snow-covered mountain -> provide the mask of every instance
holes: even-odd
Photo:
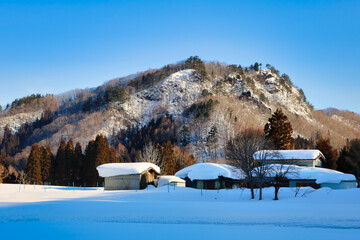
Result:
[[[56,150],[61,138],[72,138],[85,146],[87,142],[98,134],[103,134],[110,137],[114,133],[132,126],[145,126],[152,120],[169,114],[182,125],[189,126],[191,133],[191,140],[194,147],[193,153],[200,158],[222,158],[222,145],[238,130],[248,127],[255,127],[262,128],[275,109],[281,107],[290,120],[294,129],[294,137],[299,135],[305,138],[314,138],[316,134],[330,135],[334,145],[339,148],[345,143],[346,139],[360,137],[359,115],[353,113],[343,114],[338,110],[313,111],[302,90],[294,86],[288,78],[271,69],[247,70],[242,72],[234,71],[227,65],[208,63],[206,67],[208,79],[200,79],[197,70],[183,67],[178,69],[173,66],[168,74],[162,75],[165,68],[113,80],[95,89],[83,90],[78,90],[56,97],[57,104],[54,108],[54,119],[51,123],[41,127],[33,138],[41,144],[51,144]],[[25,111],[21,108],[0,116],[0,128],[8,124],[13,131],[17,131],[22,123],[33,122],[40,117],[45,107],[34,112]],[[108,88],[125,88],[128,94],[126,100],[105,101]],[[196,107],[211,100],[213,104],[209,117],[199,119],[193,111]],[[216,126],[218,134],[217,146],[209,146],[206,141],[209,131]],[[138,84],[136,88],[130,82],[147,76],[158,76],[158,80],[146,85]],[[85,104],[90,105],[90,110],[84,111]],[[29,151],[29,147],[23,150],[23,155]]]

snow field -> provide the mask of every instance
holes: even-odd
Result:
[[[244,239],[277,239],[288,236],[292,239],[355,239],[360,235],[360,189],[332,190],[325,188],[314,191],[310,188],[301,188],[295,198],[296,189],[282,188],[279,194],[280,201],[273,201],[273,188],[264,189],[264,200],[250,200],[250,193],[248,189],[214,190],[201,190],[179,187],[171,187],[151,188],[139,191],[105,191],[101,188],[76,188],[60,187],[54,186],[50,189],[43,190],[43,186],[39,186],[34,190],[32,185],[27,185],[19,191],[19,185],[13,184],[0,184],[0,229],[2,236],[32,239],[48,239],[50,235],[52,239],[138,239],[152,235],[158,239]]]

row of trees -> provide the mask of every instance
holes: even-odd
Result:
[[[51,182],[57,185],[66,185],[74,183],[76,185],[86,184],[88,186],[93,186],[102,181],[98,174],[96,167],[105,163],[110,163],[123,162],[122,158],[118,158],[114,147],[110,147],[108,139],[102,135],[98,135],[95,140],[91,140],[86,147],[84,154],[78,142],[75,147],[71,137],[67,143],[63,138],[55,156],[53,154],[49,145],[46,147],[34,144],[27,160],[26,170],[27,178],[28,182],[47,183]],[[187,152],[185,148],[181,149],[169,141],[162,145],[158,144],[156,145],[149,141],[134,159],[139,162],[152,162],[160,166],[162,174],[173,174],[183,168],[195,163],[194,157]]]

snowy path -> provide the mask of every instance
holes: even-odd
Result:
[[[138,239],[153,234],[159,239],[166,239],[166,235],[172,237],[167,239],[211,239],[227,238],[233,236],[245,237],[250,236],[254,239],[277,239],[281,236],[289,236],[293,239],[304,239],[304,233],[307,239],[318,239],[325,234],[328,239],[345,239],[360,236],[360,189],[338,190],[321,189],[316,191],[303,188],[296,199],[294,189],[282,189],[279,201],[273,201],[273,189],[265,189],[263,201],[249,200],[249,192],[245,190],[239,190],[203,191],[203,196],[199,190],[184,188],[170,189],[170,193],[166,187],[135,192],[131,191],[104,192],[100,190],[91,189],[71,191],[66,188],[49,189],[45,190],[40,186],[36,190],[30,185],[19,191],[18,185],[12,185],[2,184],[0,188],[0,231],[11,238],[15,232],[18,237],[30,234],[31,238],[44,239],[47,234],[55,232],[54,239],[98,239],[102,238],[117,239],[121,236],[125,236],[129,239]]]

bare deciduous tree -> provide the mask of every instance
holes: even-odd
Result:
[[[245,129],[238,134],[228,142],[225,147],[225,153],[227,161],[232,165],[238,168],[242,169],[247,178],[248,184],[251,190],[251,198],[253,199],[255,198],[254,191],[254,182],[253,169],[258,166],[253,156],[255,152],[268,148],[268,142],[265,138],[264,134],[261,130],[257,129]]]
[[[28,183],[28,175],[25,171],[21,170],[20,172],[19,170],[19,174],[17,178],[17,181],[22,183],[24,184]]]
[[[275,195],[274,200],[278,200],[278,193],[281,187],[289,181],[288,178],[289,175],[296,176],[298,173],[297,168],[290,162],[283,162],[279,164],[273,164],[271,169],[272,173],[272,186],[274,186],[275,191]]]
[[[268,176],[269,177],[270,177],[273,170],[272,166],[274,165],[270,164],[269,163],[269,159],[274,158],[278,155],[278,151],[273,151],[265,150],[269,147],[267,139],[262,145],[262,149],[254,153],[254,157],[256,162],[257,167],[252,170],[253,177],[256,177],[259,189],[259,200],[262,200],[262,190],[264,187]]]
[[[161,153],[159,149],[151,142],[150,142],[146,144],[142,150],[140,155],[137,156],[136,161],[137,162],[149,162],[159,166],[161,168],[162,168],[161,157]]]

